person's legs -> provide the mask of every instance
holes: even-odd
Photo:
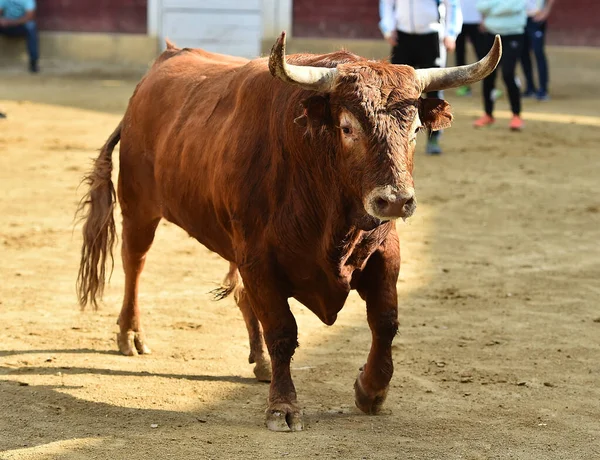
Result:
[[[467,29],[468,31],[468,36],[475,51],[476,56],[478,60],[482,59],[486,53],[484,49],[483,36],[482,32],[480,30],[480,24],[469,24]]]
[[[509,125],[510,129],[516,131],[521,130],[523,126],[523,122],[520,116],[521,108],[521,96],[520,91],[515,81],[515,71],[517,63],[521,56],[523,44],[523,34],[518,35],[511,35],[503,36],[503,41],[506,45],[503,51],[503,55],[500,63],[504,82],[507,89],[511,108],[513,115]]]
[[[470,41],[474,49],[478,59],[480,59],[479,45],[477,37],[479,24],[463,24],[461,34],[457,37],[456,46],[456,66],[466,65],[466,45],[468,39]],[[471,89],[469,85],[465,85],[458,88],[456,92],[457,96],[471,96]]]
[[[528,18],[523,41],[522,52],[520,58],[526,81],[526,89],[524,92],[524,97],[530,97],[534,95],[536,91],[531,60],[532,38],[534,34],[535,24],[531,18]]]
[[[506,44],[503,48],[503,55],[501,61],[502,76],[508,93],[511,109],[514,115],[520,115],[521,107],[521,101],[519,89],[515,81],[515,71],[517,62],[520,58],[523,45],[523,35],[509,35],[503,37],[503,42]]]
[[[417,42],[415,48],[419,51],[415,58],[416,61],[414,66],[417,68],[429,68],[440,67],[440,61],[441,57],[439,36],[437,32],[434,33],[417,35]],[[426,152],[430,154],[438,154],[442,153],[439,142],[440,131],[429,131],[428,142]],[[426,93],[428,98],[441,98],[441,92],[436,91]]]
[[[38,72],[39,46],[39,41],[37,27],[35,21],[28,21],[24,26],[26,33],[27,44],[30,61],[30,71],[34,72]]]
[[[0,35],[11,36],[13,37],[18,36],[23,36],[26,38],[30,64],[30,71],[34,72],[38,72],[39,46],[39,42],[37,28],[35,21],[30,21],[25,24],[16,26],[0,28]]]
[[[466,64],[466,37],[467,33],[466,28],[467,24],[463,24],[463,29],[457,37],[456,41],[455,56],[457,66],[461,66]]]
[[[392,48],[391,57],[391,64],[416,66],[413,50],[418,49],[415,39],[415,35],[404,33],[400,31],[397,31],[397,44]]]
[[[543,99],[547,98],[548,84],[548,72],[547,61],[545,53],[545,38],[546,22],[533,22],[532,32],[529,37],[536,61],[538,74],[539,83],[538,94],[537,93],[538,99]]]
[[[495,83],[497,70],[495,70],[484,79],[482,84],[483,88],[483,94],[482,92],[485,114],[474,122],[474,127],[483,127],[494,123],[493,114],[494,104],[494,100],[492,96],[492,93],[495,88]],[[482,50],[486,52],[490,50],[494,41],[494,36],[488,32],[481,35]],[[502,58],[504,60],[504,54]]]

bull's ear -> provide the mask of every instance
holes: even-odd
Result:
[[[419,111],[419,115],[422,125],[434,131],[449,128],[453,118],[450,105],[447,101],[435,98],[420,98],[418,103]]]
[[[302,101],[301,104],[304,110],[303,114],[295,119],[294,122],[299,125],[304,127],[309,125],[315,127],[332,123],[328,97],[326,96],[312,96]]]

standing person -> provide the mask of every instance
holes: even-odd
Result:
[[[29,70],[34,73],[39,71],[38,63],[39,51],[38,35],[35,20],[35,16],[36,4],[35,0],[0,0],[0,35],[13,36],[25,36],[27,41],[27,45],[29,57]]]
[[[545,42],[547,19],[553,7],[555,0],[527,0],[527,22],[525,30],[523,52],[521,58],[521,62],[525,76],[527,85],[523,97],[535,97],[542,101],[549,100],[548,89],[548,68],[545,50]],[[533,74],[530,54],[532,50],[534,54],[537,66],[539,85],[536,90]]]
[[[525,0],[477,0],[477,7],[482,16],[483,42],[486,50],[490,49],[493,43],[495,34],[499,34],[502,38],[503,48],[503,54],[499,65],[508,94],[511,108],[513,115],[508,127],[514,131],[520,131],[524,125],[521,116],[521,97],[519,88],[515,80],[515,71],[517,62],[521,56],[523,45],[523,37],[526,21],[526,7]],[[483,80],[483,93],[485,114],[474,122],[474,127],[484,127],[492,124],[496,121],[493,116],[494,102],[492,95],[495,86],[496,70]]]
[[[444,39],[443,44],[448,51],[454,51],[456,42],[456,38],[461,29],[462,21],[459,0],[442,0],[445,7],[445,19],[443,27],[440,18],[440,0],[380,0],[379,8],[380,12],[380,20],[379,27],[384,37],[392,47],[391,60],[392,64],[402,64],[420,68],[441,67],[440,38]],[[442,153],[439,141],[440,131],[429,132],[426,153],[434,155]],[[440,93],[436,91],[427,93],[427,97],[440,98]]]
[[[476,0],[460,0],[463,22],[462,29],[456,40],[456,65],[461,66],[466,64],[466,46],[467,40],[470,41],[478,60],[482,58],[485,54],[482,49],[480,26],[481,22],[481,15],[476,7]],[[467,85],[458,88],[456,94],[460,96],[471,96],[471,87]]]

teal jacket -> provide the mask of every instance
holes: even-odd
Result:
[[[526,0],[477,0],[476,6],[482,15],[484,25],[490,33],[494,34],[507,35],[523,34],[527,20],[526,7]]]

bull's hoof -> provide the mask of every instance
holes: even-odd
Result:
[[[379,413],[387,395],[388,387],[378,392],[374,392],[370,393],[366,391],[362,381],[364,374],[361,370],[354,384],[355,394],[355,404],[360,410],[367,414],[374,415]]]
[[[266,424],[269,430],[278,432],[303,431],[302,411],[292,404],[279,403],[271,405],[266,411]]]
[[[125,333],[117,333],[117,341],[120,353],[126,356],[135,356],[139,354],[149,354],[152,352],[145,342],[145,338],[142,332],[129,331]]]
[[[256,362],[256,364],[253,370],[256,377],[258,381],[263,382],[270,382],[272,376],[271,369],[271,365],[269,361]]]

